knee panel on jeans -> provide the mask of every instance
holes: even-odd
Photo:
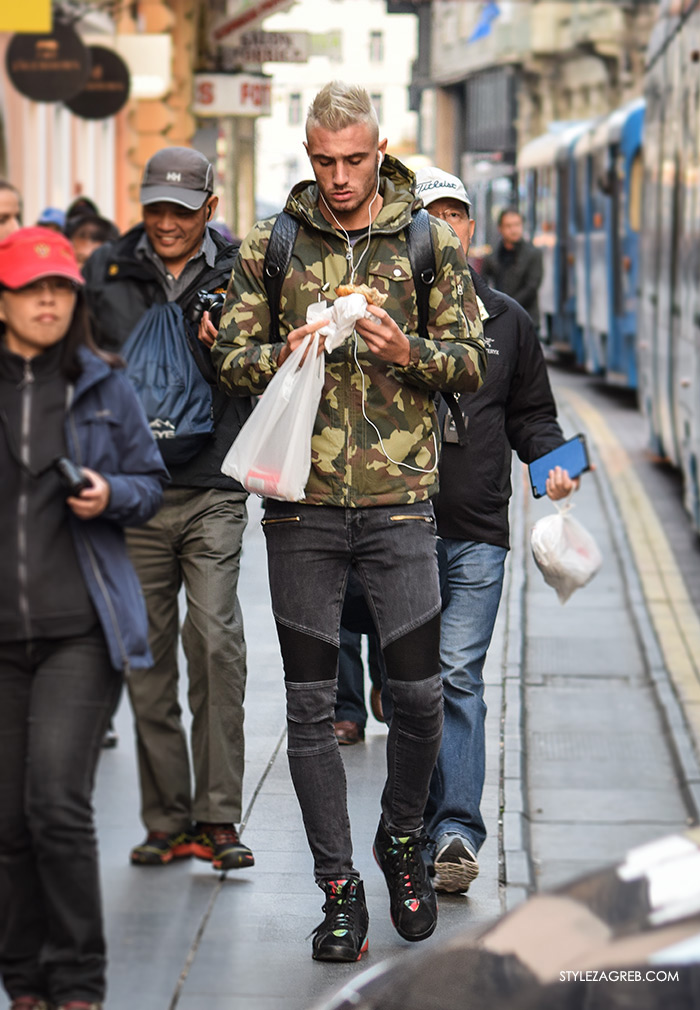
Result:
[[[440,673],[432,677],[418,681],[407,681],[387,680],[387,687],[391,695],[394,708],[392,722],[397,719],[399,731],[403,734],[423,741],[436,739],[441,735],[443,722],[442,681]]]
[[[333,723],[335,707],[336,679],[331,680],[302,683],[286,681],[287,705],[288,751],[289,757],[299,757],[316,755],[336,750],[337,743],[333,729]]]
[[[282,655],[286,682],[318,682],[336,677],[339,651],[337,646],[311,635],[289,627],[279,622],[275,622]]]
[[[413,682],[431,678],[440,673],[440,614],[407,633],[385,647],[383,652],[388,678],[392,680],[409,681]]]

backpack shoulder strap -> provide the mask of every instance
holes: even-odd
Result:
[[[416,293],[418,317],[418,333],[424,339],[428,339],[429,297],[431,287],[435,280],[436,265],[428,212],[422,207],[412,218],[406,230],[407,249],[412,271]]]
[[[408,257],[411,265],[416,293],[419,335],[424,339],[429,339],[428,323],[430,290],[436,278],[436,264],[428,211],[423,207],[413,215],[406,231]],[[453,393],[442,392],[441,396],[451,413],[460,446],[466,445],[466,426],[458,400]]]
[[[270,342],[279,342],[279,311],[281,292],[284,280],[291,258],[299,227],[299,221],[284,210],[276,218],[268,243],[263,264],[263,276],[270,314]]]

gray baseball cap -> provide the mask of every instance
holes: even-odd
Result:
[[[143,206],[158,202],[172,202],[192,210],[199,210],[214,190],[214,172],[213,167],[202,153],[191,148],[179,147],[167,147],[158,152],[150,158],[145,167],[141,184],[140,201]]]
[[[436,167],[431,166],[418,169],[416,173],[416,196],[420,197],[426,208],[433,202],[442,198],[450,198],[461,202],[471,209],[471,202],[465,187],[459,178]]]

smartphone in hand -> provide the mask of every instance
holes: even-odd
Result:
[[[574,479],[584,472],[590,469],[590,465],[585,438],[584,434],[580,433],[558,447],[535,460],[528,466],[530,481],[534,497],[539,498],[546,495],[546,483],[550,470],[558,466],[567,471],[570,477]]]

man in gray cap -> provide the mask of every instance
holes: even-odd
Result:
[[[250,401],[211,392],[214,433],[188,460],[169,466],[172,481],[160,512],[146,526],[128,531],[129,550],[140,579],[148,610],[150,643],[155,662],[151,670],[131,672],[128,682],[135,719],[143,819],[148,833],[144,842],[131,850],[131,861],[138,865],[162,865],[191,854],[210,861],[218,871],[253,866],[253,854],[240,840],[235,825],[240,821],[244,759],[243,706],[246,675],[246,653],[237,587],[242,536],[247,521],[245,489],[220,472],[221,461],[250,412]],[[146,164],[141,185],[142,222],[116,241],[104,245],[91,256],[84,269],[88,302],[100,346],[119,351],[149,307],[177,301],[187,318],[201,308],[200,292],[225,293],[238,249],[208,225],[216,210],[213,168],[204,155],[188,148],[173,147],[160,150]],[[188,608],[182,627],[182,645],[187,658],[192,726],[191,743],[194,789],[192,793],[190,763],[178,698],[178,592],[184,583]]]
[[[487,834],[480,808],[485,771],[485,714],[483,669],[498,610],[509,543],[508,511],[512,449],[526,464],[564,442],[541,348],[529,314],[511,297],[491,289],[470,267],[488,354],[488,366],[482,389],[458,399],[467,430],[466,444],[460,445],[451,415],[444,406],[439,411],[443,437],[439,470],[440,492],[434,500],[438,534],[446,550],[450,599],[442,613],[440,651],[444,704],[444,722],[442,744],[430,786],[424,821],[433,845],[436,891],[465,893],[479,872],[477,854]],[[469,197],[460,178],[430,166],[417,171],[416,193],[431,214],[451,224],[467,255],[474,228]],[[547,493],[551,499],[562,498],[578,485],[559,467],[547,481]]]

